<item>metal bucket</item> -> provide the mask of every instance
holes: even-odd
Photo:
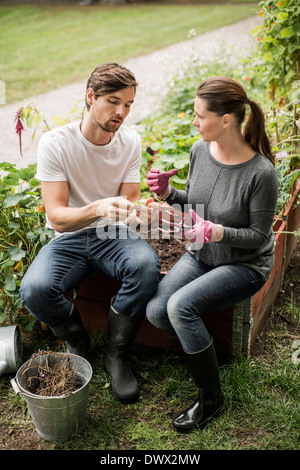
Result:
[[[20,330],[18,326],[10,326],[6,327],[0,327],[0,376],[3,374],[15,373],[22,364],[23,356],[23,347],[22,343]]]
[[[51,353],[51,357],[57,364],[64,357],[69,356],[70,368],[75,371],[77,379],[82,385],[76,391],[60,396],[41,396],[28,391],[28,378],[37,376],[39,365],[45,365],[50,355],[46,354],[38,355],[24,364],[20,368],[17,373],[15,378],[11,382],[15,392],[22,395],[25,400],[39,436],[48,441],[65,441],[76,435],[80,434],[84,429],[86,421],[86,413],[88,398],[89,386],[92,375],[92,368],[88,361],[81,357],[73,354],[59,354]],[[30,369],[27,368],[30,363]]]

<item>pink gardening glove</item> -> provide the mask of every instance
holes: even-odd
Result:
[[[168,171],[164,173],[161,173],[161,171],[155,168],[151,168],[149,173],[146,175],[147,179],[147,184],[152,192],[158,195],[158,196],[163,195],[165,191],[169,184],[169,179],[177,173],[178,171],[177,169],[173,169]]]
[[[212,223],[203,219],[197,215],[192,208],[189,212],[191,217],[195,223],[192,228],[184,231],[183,236],[187,239],[193,242],[205,244],[210,242],[212,238]]]

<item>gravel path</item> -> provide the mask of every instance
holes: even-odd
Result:
[[[153,53],[128,60],[124,65],[134,72],[139,83],[135,103],[130,114],[125,121],[127,125],[134,125],[141,119],[156,111],[158,108],[166,90],[166,83],[178,71],[183,60],[194,51],[203,51],[206,55],[211,56],[221,42],[235,49],[241,56],[252,46],[254,41],[249,31],[260,24],[260,18],[252,17],[230,26],[203,34],[165,48]],[[22,133],[23,157],[19,154],[18,137],[15,132],[14,118],[18,108],[23,103],[16,103],[8,105],[0,105],[0,133],[1,137],[0,160],[15,163],[19,167],[24,167],[36,161],[36,147],[42,130],[38,130],[34,140],[32,141],[32,131],[27,129]],[[47,93],[28,99],[25,103],[34,103],[37,108],[45,114],[47,120],[52,124],[52,116],[56,115],[65,118],[73,108],[76,102],[84,98],[86,81],[65,86]],[[97,65],[93,63],[92,68]]]

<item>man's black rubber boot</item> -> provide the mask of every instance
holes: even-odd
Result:
[[[120,314],[112,307],[110,309],[108,323],[108,349],[105,361],[105,368],[111,377],[112,385],[112,393],[117,400],[123,403],[132,403],[138,400],[139,396],[139,386],[137,381],[128,364],[128,361],[131,345],[136,335],[141,322],[140,320],[137,321]]]
[[[88,352],[90,345],[90,338],[87,332],[84,327],[79,313],[73,304],[73,308],[69,316],[63,321],[55,326],[50,328],[56,336],[65,341],[67,346],[67,352],[71,354],[75,354],[87,359]]]

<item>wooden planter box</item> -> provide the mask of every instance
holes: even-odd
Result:
[[[203,315],[203,319],[208,329],[216,340],[220,342],[226,356],[237,356],[242,355],[249,356],[257,336],[262,330],[264,323],[281,288],[283,276],[289,264],[297,243],[297,237],[285,232],[292,232],[299,229],[300,223],[300,206],[296,205],[299,197],[300,181],[286,210],[281,218],[277,220],[274,226],[275,236],[275,262],[270,278],[259,292],[252,297],[239,304],[229,308]],[[75,301],[87,329],[91,334],[107,330],[107,321],[111,298],[117,293],[120,287],[120,283],[109,278],[101,273],[96,273],[80,283]],[[145,317],[136,338],[136,343],[149,347],[181,351],[181,346],[177,339],[155,328]]]

